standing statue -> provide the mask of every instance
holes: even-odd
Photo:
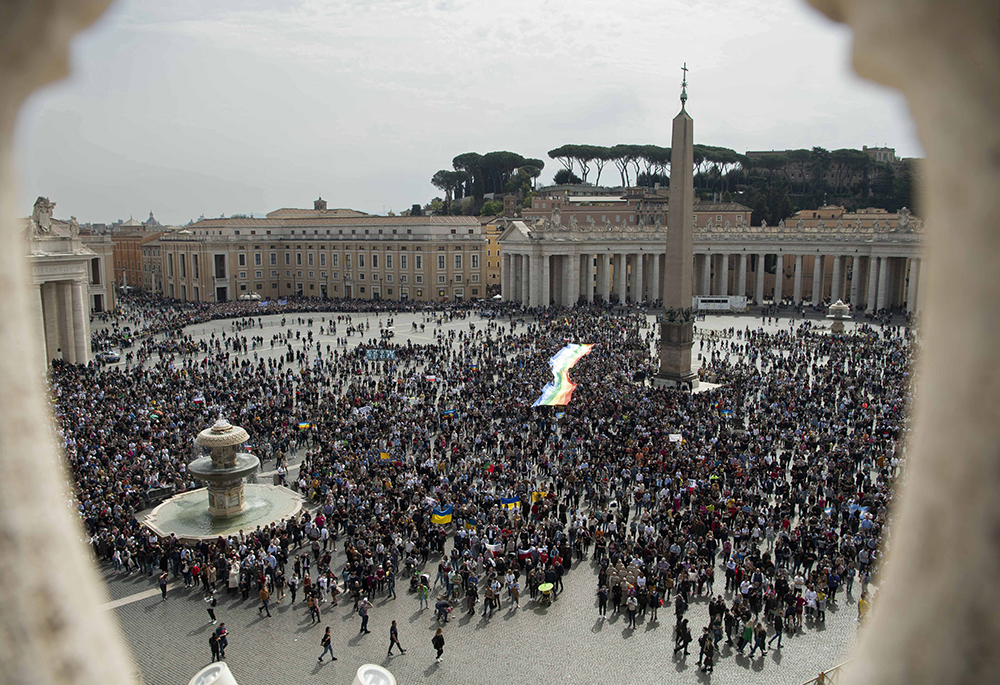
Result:
[[[79,224],[77,219],[75,216],[71,216],[69,222],[70,236],[74,238],[79,236],[80,229]]]
[[[569,218],[568,225],[569,230],[574,231],[579,231],[579,225],[575,215],[571,214]]]
[[[557,226],[561,225],[561,209],[558,207],[553,207],[552,211],[551,222]]]
[[[804,223],[802,218],[800,217],[795,224],[796,232],[802,233],[804,229]]]
[[[39,196],[34,204],[32,215],[29,220],[29,224],[32,230],[32,235],[47,235],[51,234],[52,226],[52,217],[55,204],[47,198]]]
[[[609,219],[605,218],[604,223],[605,231],[609,233],[613,231],[613,226]]]

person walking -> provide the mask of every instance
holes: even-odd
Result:
[[[220,652],[220,660],[226,658],[225,650],[228,646],[228,633],[225,622],[221,622],[215,632],[218,639],[218,643]]]
[[[367,597],[364,597],[358,607],[358,611],[362,619],[360,633],[368,634],[371,630],[368,630],[369,612],[372,606]]]
[[[782,643],[782,635],[784,627],[784,622],[783,613],[779,608],[774,617],[773,624],[775,632],[770,639],[767,644],[769,648],[776,638],[778,641],[777,649],[781,649]]]
[[[318,662],[322,663],[324,656],[329,653],[332,661],[336,661],[337,657],[333,654],[332,645],[331,628],[326,626],[325,632],[321,640],[321,646],[323,647],[323,651],[318,658]]]
[[[422,610],[429,607],[429,594],[430,590],[427,584],[421,580],[418,589],[419,608]]]
[[[608,594],[608,589],[606,585],[602,584],[597,591],[598,601],[599,617],[603,618],[606,617]]]
[[[209,639],[209,643],[212,656],[211,660],[213,663],[221,660],[220,654],[219,637],[215,632],[212,632]]]
[[[162,597],[162,601],[166,600],[167,596],[167,588],[168,576],[165,570],[159,575],[158,580],[159,587],[161,591]]]
[[[259,596],[262,605],[257,609],[259,614],[266,611],[267,617],[271,617],[269,610],[269,601],[270,595],[267,589],[266,584],[260,588]]]
[[[321,620],[318,601],[311,594],[307,599],[307,606],[309,610],[311,619],[311,624],[318,624]]]
[[[677,634],[675,638],[675,647],[673,653],[675,654],[679,651],[683,650],[683,656],[689,656],[688,646],[692,640],[692,635],[691,635],[687,619],[682,619],[681,623],[678,628]]]
[[[392,656],[392,652],[393,646],[398,647],[401,655],[406,653],[406,650],[402,648],[398,638],[398,631],[397,622],[393,619],[390,629],[390,642],[387,656]]]
[[[443,635],[443,628],[438,627],[434,636],[432,639],[432,645],[436,650],[436,655],[435,662],[441,663],[445,641]]]
[[[217,601],[214,592],[210,590],[203,599],[208,604],[207,611],[210,618],[210,623],[214,625],[217,621],[215,612],[215,608],[217,605]]]

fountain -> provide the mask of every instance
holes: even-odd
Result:
[[[835,335],[843,335],[845,330],[844,324],[844,320],[850,311],[850,307],[838,299],[837,302],[829,307],[827,318],[832,320],[830,332]]]
[[[210,455],[197,458],[188,465],[188,471],[195,479],[208,483],[207,487],[178,494],[170,498],[147,513],[138,515],[140,522],[162,537],[173,535],[182,540],[212,539],[269,524],[299,513],[302,507],[302,498],[286,488],[274,485],[246,484],[244,479],[255,473],[261,464],[259,458],[251,454],[238,451],[238,447],[249,440],[248,432],[220,417],[212,426],[200,432],[194,444],[211,451]]]

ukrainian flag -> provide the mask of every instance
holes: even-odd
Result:
[[[380,459],[383,460],[388,460],[391,458],[390,457],[389,453],[385,452],[380,452]]]
[[[514,509],[518,506],[520,502],[519,497],[515,496],[516,497],[504,497],[500,499],[500,503],[502,507],[509,509]]]
[[[431,521],[432,523],[442,525],[448,524],[452,522],[453,514],[453,505],[450,504],[446,507],[432,509]]]

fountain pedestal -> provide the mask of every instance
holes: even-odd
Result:
[[[188,466],[189,473],[196,478],[208,483],[209,512],[216,517],[228,517],[242,512],[246,507],[244,495],[244,479],[256,472],[260,464],[259,459],[255,456],[237,451],[238,446],[249,440],[249,435],[243,428],[232,425],[221,417],[213,426],[201,432],[195,440],[196,444],[211,450],[211,456],[197,459]]]

